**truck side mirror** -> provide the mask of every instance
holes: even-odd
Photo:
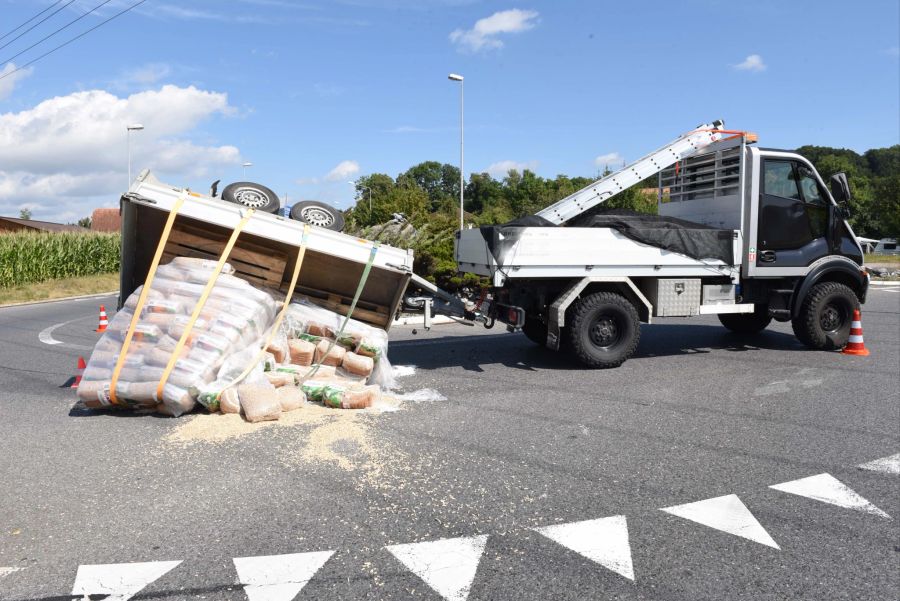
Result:
[[[839,204],[848,202],[851,198],[849,185],[846,174],[844,172],[840,172],[831,176],[830,181],[831,192],[834,198]]]

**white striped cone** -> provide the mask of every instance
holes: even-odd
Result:
[[[871,353],[865,347],[863,337],[863,332],[861,322],[861,315],[859,310],[855,308],[853,316],[848,343],[845,347],[842,352],[846,354],[861,356],[867,356]]]
[[[99,324],[96,332],[105,332],[107,328],[109,323],[107,314],[104,305],[100,306]]]

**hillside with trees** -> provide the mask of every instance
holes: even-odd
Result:
[[[346,212],[348,232],[415,249],[416,255],[416,272],[452,289],[465,281],[457,276],[453,253],[453,235],[458,226],[459,167],[427,160],[394,177],[378,173],[362,177],[356,182],[357,204]],[[850,221],[857,235],[874,238],[900,236],[900,144],[887,148],[872,149],[862,154],[846,149],[812,146],[799,147],[796,151],[811,160],[826,182],[831,175],[839,171],[847,172],[853,196]],[[500,180],[487,173],[472,173],[465,185],[465,223],[474,226],[504,223],[521,216],[530,215],[589,184],[602,174],[590,177],[558,175],[554,178],[544,178],[528,170],[511,170]],[[644,213],[657,213],[656,178],[652,177],[602,204],[603,209],[622,208]],[[412,227],[383,227],[384,223],[391,221],[395,213],[403,213]]]

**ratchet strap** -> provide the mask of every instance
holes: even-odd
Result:
[[[305,255],[310,225],[305,223],[300,245],[297,255],[291,281],[287,292],[283,306],[276,318],[258,353],[241,374],[224,386],[217,396],[221,396],[221,392],[235,385],[244,380],[249,374],[260,362],[264,357],[270,344],[279,330],[281,324],[288,310],[298,281],[301,268]]]
[[[181,336],[178,341],[159,382],[156,391],[157,402],[162,402],[164,387],[174,368],[197,320],[204,307],[229,256],[241,232],[256,210],[250,207],[235,227],[201,295],[198,300]]]
[[[342,335],[355,309],[370,273],[379,247],[381,243],[376,241],[372,246],[368,260],[365,266],[353,298],[348,312],[344,319],[339,331],[335,334],[335,339],[331,341],[326,351],[322,356],[322,361],[316,362],[312,365],[309,371],[303,376],[303,381],[313,376],[321,366],[323,361],[330,353],[337,341]]]
[[[158,267],[177,215],[185,200],[185,195],[181,194],[176,201],[170,212],[161,235],[158,245],[150,266],[147,277],[144,283],[128,329],[113,372],[109,391],[110,401],[114,405],[119,404],[116,395],[116,388],[120,373],[139,321]]]

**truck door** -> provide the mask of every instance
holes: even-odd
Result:
[[[795,270],[798,275],[803,275],[805,267],[820,258],[831,254],[835,242],[833,232],[834,228],[829,227],[830,220],[835,217],[831,201],[812,169],[803,162],[788,158],[765,158],[761,162],[757,235],[758,250],[755,267],[777,269],[779,275],[787,275]]]

